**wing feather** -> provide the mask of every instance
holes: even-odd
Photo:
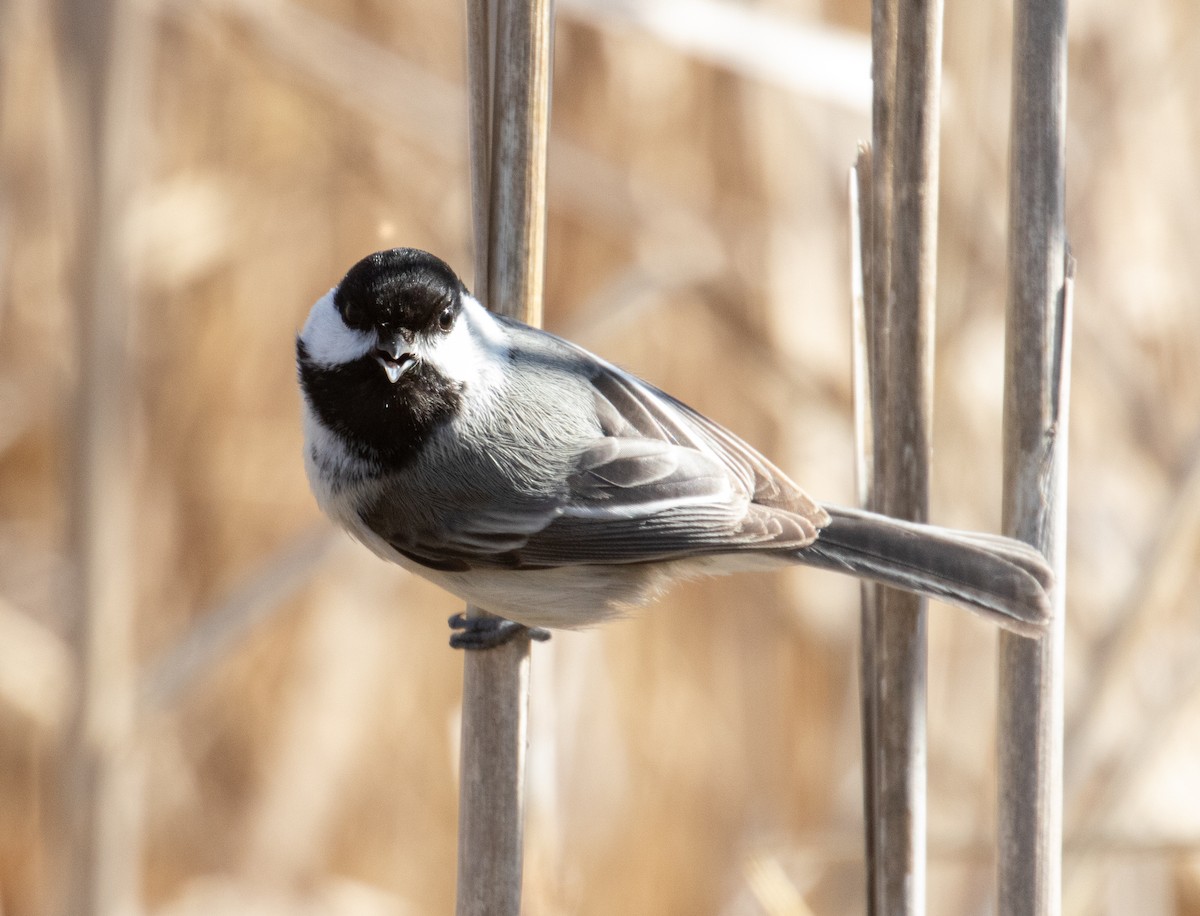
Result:
[[[754,549],[796,549],[812,542],[829,517],[804,492],[757,452],[727,430],[668,395],[564,341],[593,368],[592,384],[599,435],[581,448],[574,470],[556,496],[525,499],[498,498],[441,515],[436,528],[389,539],[395,548],[418,561],[441,569],[497,568],[524,569],[586,564],[636,563]]]

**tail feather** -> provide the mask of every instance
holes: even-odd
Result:
[[[976,534],[898,520],[859,510],[824,505],[832,521],[820,530],[817,540],[799,552],[799,558],[808,565],[854,574],[883,584],[950,602],[987,616],[1008,630],[1034,637],[1043,630],[1052,613],[1049,591],[1053,584],[1053,573],[1038,550],[1013,539],[992,535]]]

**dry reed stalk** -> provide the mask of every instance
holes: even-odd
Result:
[[[852,372],[856,466],[855,471],[856,495],[860,505],[871,506],[874,479],[873,444],[872,432],[874,419],[871,413],[872,334],[879,326],[867,319],[867,292],[872,289],[871,258],[864,254],[862,241],[871,239],[873,162],[870,145],[862,144],[849,182],[850,202],[852,333]],[[876,832],[878,828],[878,806],[876,774],[878,738],[878,702],[876,646],[876,625],[878,610],[878,590],[874,583],[862,579],[860,583],[860,653],[859,678],[862,740],[862,767],[866,896],[868,913],[875,911],[876,864]]]
[[[493,205],[490,192],[492,175],[493,88],[495,84],[497,0],[468,0],[466,5],[467,25],[468,101],[467,109],[474,250],[474,294],[484,303],[490,302],[489,276],[491,225]]]
[[[77,314],[78,376],[70,438],[73,452],[70,492],[72,552],[76,563],[71,641],[75,672],[75,696],[63,752],[64,788],[58,803],[65,832],[59,906],[71,916],[139,911],[141,851],[141,761],[136,732],[136,681],[134,642],[136,586],[132,555],[134,500],[132,439],[135,398],[129,347],[131,289],[120,243],[129,200],[145,165],[144,104],[149,56],[149,25],[144,12],[118,0],[65,2],[58,11],[68,126],[77,156],[70,164],[75,173],[63,183],[71,188],[77,226],[72,282]]]
[[[1066,491],[1072,264],[1067,248],[1064,213],[1066,73],[1066,5],[1064,0],[1019,0],[1014,9],[1013,74],[1010,155],[1008,282],[1004,416],[1004,532],[1042,549],[1055,572],[1054,616],[1045,635],[1036,641],[1002,632],[999,651],[998,830],[998,910],[1008,916],[1059,913],[1061,906],[1063,684]]]
[[[890,263],[892,251],[892,199],[893,147],[892,110],[895,94],[897,25],[897,0],[873,0],[871,31],[873,88],[870,193],[865,202],[870,221],[865,228],[868,250],[863,269],[865,337],[871,432],[871,478],[867,486],[868,508],[881,510],[878,498],[882,472],[874,451],[883,440],[881,411],[886,404],[886,323],[879,318],[890,295]],[[867,912],[872,916],[877,913],[882,864],[878,846],[881,828],[879,790],[880,740],[878,615],[881,589],[864,585],[860,624],[862,647],[861,656],[864,804]]]
[[[872,372],[873,466],[872,508],[895,517],[926,521],[928,512],[931,441],[934,291],[936,274],[938,112],[940,99],[941,5],[937,0],[913,0],[898,8],[883,1],[874,7],[876,101],[874,124],[883,153],[873,164],[872,231],[871,300],[867,321],[870,352],[877,362]],[[876,681],[870,693],[864,692],[864,729],[874,747],[874,759],[868,767],[875,785],[867,796],[875,831],[868,841],[870,912],[923,913],[925,905],[925,834],[926,630],[924,598],[883,588],[877,592],[877,610],[864,609],[864,660],[873,660]]]
[[[890,294],[890,263],[892,247],[892,179],[893,163],[892,108],[895,94],[896,0],[873,0],[871,31],[873,92],[872,105],[872,136],[869,175],[870,193],[861,199],[869,221],[863,228],[867,249],[863,263],[865,356],[868,391],[871,450],[869,480],[865,485],[868,508],[879,510],[880,466],[874,461],[875,450],[882,439],[880,408],[886,404],[885,339],[886,323],[878,319]],[[864,815],[867,913],[876,914],[881,863],[878,850],[880,828],[879,793],[879,712],[878,622],[880,590],[871,584],[861,588],[860,638],[862,643],[860,665],[862,743],[863,747]]]
[[[491,114],[491,183],[489,189],[490,211],[486,291],[490,308],[532,324],[541,324],[546,226],[546,170],[549,132],[552,35],[552,8],[550,0],[499,0],[497,28],[493,54],[496,62]]]
[[[540,324],[546,211],[546,175],[552,18],[550,0],[471,0],[468,17],[471,95],[470,116],[472,190],[487,197],[485,205],[476,200],[476,289],[495,311]],[[529,637],[522,636],[494,650],[465,653],[464,663],[457,914],[518,914],[521,908],[524,762],[528,710]],[[470,607],[471,615],[487,613]]]

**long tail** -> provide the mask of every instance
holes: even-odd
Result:
[[[990,617],[999,625],[1023,635],[1034,636],[1041,632],[1052,613],[1049,591],[1053,584],[1053,574],[1039,551],[1017,540],[994,535],[976,534],[898,520],[864,511],[825,505],[833,521],[820,530],[817,541],[799,552],[799,560],[809,565],[847,573],[956,604]]]

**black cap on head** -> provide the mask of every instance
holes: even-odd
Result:
[[[467,287],[444,261],[422,250],[410,248],[395,248],[367,256],[350,269],[337,288],[333,301],[348,326],[364,330],[375,329],[419,331],[431,327],[448,306],[457,305]]]

